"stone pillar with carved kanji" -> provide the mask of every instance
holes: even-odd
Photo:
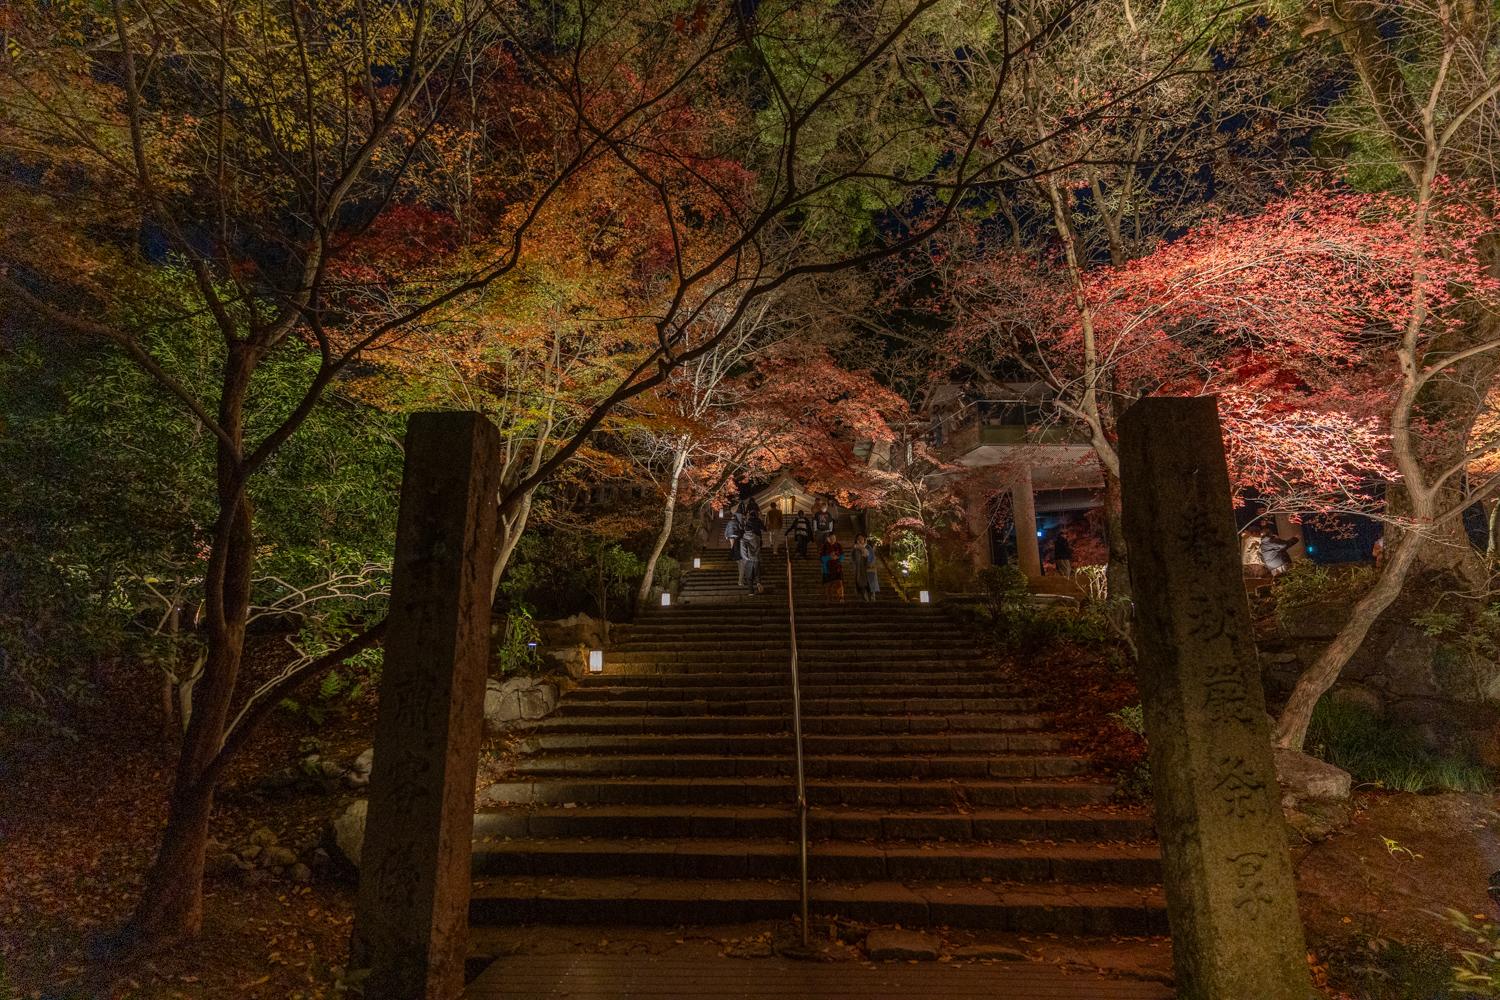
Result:
[[[1186,1000],[1307,1000],[1312,991],[1272,757],[1270,736],[1242,574],[1215,398],[1145,398],[1129,409],[1119,421],[1124,523],[1136,617],[1140,681],[1179,995]]]
[[[474,795],[489,653],[491,567],[495,554],[500,442],[495,426],[478,413],[449,412],[414,414],[408,427],[389,616],[374,742],[374,754],[350,967],[369,970],[362,994],[369,1000],[451,1000],[461,993],[466,955]]]

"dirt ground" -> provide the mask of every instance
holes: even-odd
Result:
[[[41,997],[159,1000],[309,1000],[346,994],[341,987],[353,904],[353,880],[330,865],[302,885],[283,877],[255,881],[239,871],[211,877],[206,885],[204,936],[193,945],[125,965],[94,962],[100,940],[128,914],[161,827],[172,752],[157,719],[133,719],[106,709],[72,740],[49,736],[0,734],[0,999]],[[1489,920],[1500,916],[1488,891],[1491,872],[1500,871],[1500,801],[1482,795],[1394,795],[1362,793],[1353,825],[1323,843],[1293,851],[1315,968],[1330,997],[1441,996],[1402,992],[1388,968],[1394,960],[1425,962],[1428,978],[1445,976],[1458,935],[1435,915],[1451,907]],[[319,727],[304,718],[281,713],[256,739],[230,775],[215,818],[214,838],[230,845],[267,826],[287,845],[309,844],[356,793],[333,783],[268,789],[265,778],[294,771],[311,746],[327,760],[346,762],[368,746],[374,699],[367,697],[341,707]],[[1107,944],[1017,939],[1014,946],[1049,961],[1107,968],[1113,964]],[[510,934],[508,950],[593,948],[601,938],[622,947],[632,936],[583,930],[573,934]],[[720,937],[726,948],[753,959],[764,928]],[[1148,967],[1120,973],[1157,978],[1169,967],[1164,947]],[[672,932],[642,931],[641,937],[674,939]],[[964,935],[947,935],[956,946],[969,942]]]

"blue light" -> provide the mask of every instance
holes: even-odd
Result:
[[[529,648],[536,648],[539,643],[532,641],[527,644]]]
[[[1040,539],[1045,537],[1045,534],[1043,530],[1038,530],[1036,533],[1037,538]]]

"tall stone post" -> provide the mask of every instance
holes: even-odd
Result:
[[[1039,542],[1037,535],[1037,522],[1033,479],[1030,465],[1023,460],[1019,469],[1012,480],[1011,484],[1013,516],[1017,545],[1017,557],[1019,568],[1027,576],[1033,578],[1042,576],[1042,565]]]
[[[414,414],[408,427],[389,616],[352,951],[352,966],[369,969],[364,995],[369,1000],[451,1000],[461,993],[466,955],[474,795],[489,650],[491,564],[495,552],[500,443],[497,429],[479,413],[448,412]]]
[[[1271,750],[1271,742],[1240,564],[1215,398],[1147,398],[1132,406],[1119,421],[1124,526],[1137,619],[1140,680],[1179,996],[1187,1000],[1308,1000],[1311,988]]]

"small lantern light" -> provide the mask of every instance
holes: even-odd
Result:
[[[604,654],[602,650],[591,650],[589,654],[589,669],[591,673],[602,673],[604,665]]]
[[[701,569],[701,557],[693,557],[693,569]]]
[[[668,608],[671,604],[671,597],[670,593],[664,591],[661,596],[661,605]]]
[[[928,590],[921,590],[919,594],[919,603],[926,604],[930,603],[930,595]]]

